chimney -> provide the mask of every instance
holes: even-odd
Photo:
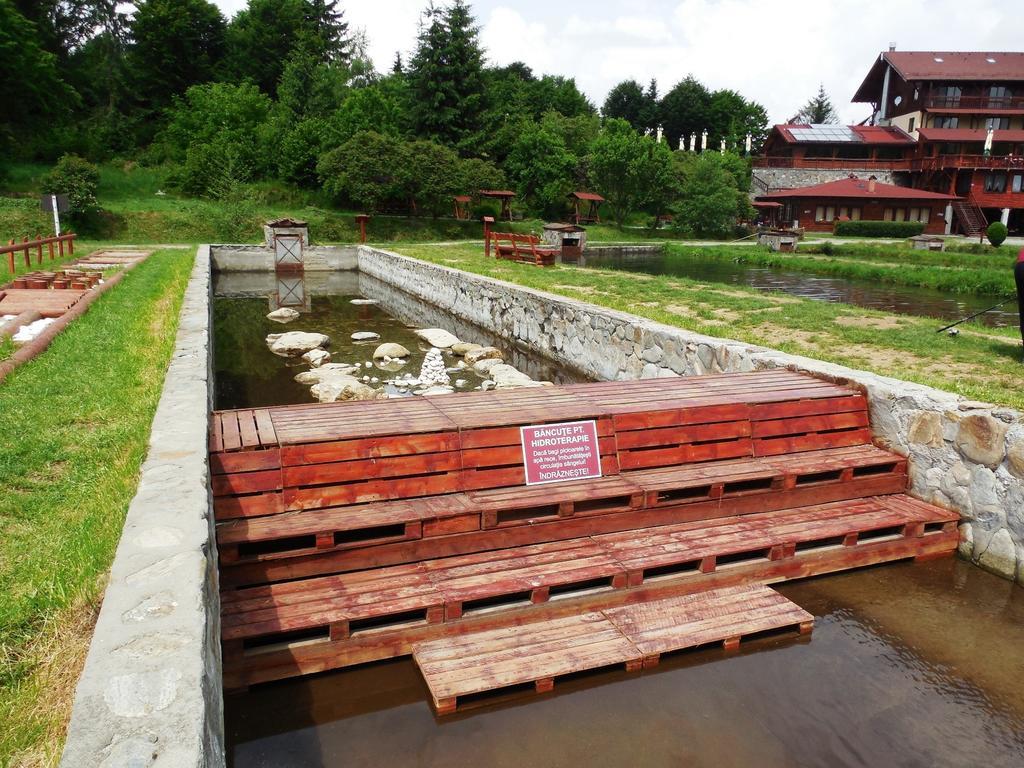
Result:
[[[877,177],[873,175],[869,177],[867,191],[870,193],[875,193]]]
[[[896,43],[894,42],[890,42],[889,45],[889,52],[895,52],[896,50]]]

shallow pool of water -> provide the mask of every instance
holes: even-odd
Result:
[[[228,409],[314,402],[309,386],[297,383],[293,376],[311,368],[302,358],[285,359],[270,352],[264,340],[268,334],[292,331],[321,332],[331,337],[332,362],[361,365],[358,376],[369,378],[368,385],[398,394],[400,390],[386,384],[387,380],[408,373],[417,376],[429,346],[413,332],[419,328],[438,327],[450,331],[462,340],[500,348],[506,361],[535,380],[559,384],[585,381],[584,377],[423,302],[373,278],[353,272],[331,272],[279,279],[268,273],[226,273],[215,276],[213,318],[215,385],[215,408]],[[412,352],[404,367],[371,360],[374,350],[383,342],[397,342]],[[282,298],[301,313],[301,317],[285,324],[266,319],[267,313],[281,305]],[[451,382],[466,381],[459,389],[469,391],[481,385],[485,378],[467,370],[450,373]],[[373,331],[381,339],[355,343],[350,336],[358,331]],[[454,368],[460,359],[445,351],[445,364]],[[377,304],[351,304],[353,299],[373,298]]]
[[[897,766],[1021,768],[1024,757],[1024,590],[960,561],[949,559],[926,564],[897,564],[779,585],[780,591],[816,616],[815,630],[808,639],[771,638],[744,644],[737,653],[705,649],[665,658],[659,667],[644,673],[604,672],[557,685],[553,694],[517,698],[439,720],[433,715],[424,685],[412,661],[400,660],[262,686],[225,700],[229,759],[238,768],[425,766],[551,767],[694,766],[859,766],[874,768]]]
[[[779,268],[765,268],[692,255],[666,254],[662,249],[642,251],[631,249],[601,248],[587,253],[580,265],[659,275],[672,275],[702,281],[732,284],[785,293],[799,297],[835,303],[844,303],[887,312],[924,316],[953,321],[995,305],[1003,296],[955,294],[924,288],[887,285],[865,280],[825,277]],[[978,322],[994,327],[1014,326],[1018,324],[1017,304],[1012,302],[979,317]]]

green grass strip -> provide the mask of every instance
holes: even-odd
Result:
[[[121,532],[127,507],[134,494],[165,372],[174,346],[180,305],[194,259],[192,251],[159,251],[126,275],[121,283],[93,304],[87,313],[58,336],[48,350],[0,383],[0,595],[0,740],[0,765],[7,765],[16,755],[53,741],[64,725],[58,712],[56,724],[49,707],[39,708],[39,699],[53,695],[37,680],[42,665],[53,664],[52,646],[43,659],[37,646],[53,620],[79,606],[97,604]]]

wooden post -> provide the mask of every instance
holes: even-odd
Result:
[[[489,216],[485,216],[482,220],[483,221],[485,245],[485,257],[490,257],[490,237],[491,225],[495,221],[493,217]]]
[[[370,217],[366,214],[358,214],[355,218],[359,225],[360,231],[360,242],[365,244],[367,239],[366,232],[366,226],[367,222]]]
[[[69,251],[69,255],[74,256],[74,243],[75,235],[72,231],[67,234],[68,239]]]
[[[26,236],[23,240],[24,250],[23,254],[26,268],[31,268],[31,257],[29,245],[30,239]]]
[[[36,235],[37,247],[37,264],[42,266],[43,259],[42,236],[39,234]]]
[[[8,261],[9,271],[12,276],[15,272],[15,266],[14,262],[15,258],[14,251],[9,251],[7,255],[8,255]],[[15,243],[14,239],[8,241],[8,246],[13,246]]]
[[[48,242],[49,260],[52,262],[54,259],[54,246],[52,238],[48,238]]]
[[[59,256],[63,261],[64,255],[64,240],[61,236],[58,240],[58,248]]]

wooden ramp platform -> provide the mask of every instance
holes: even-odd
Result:
[[[630,672],[656,665],[662,654],[722,642],[727,649],[737,648],[742,637],[789,628],[803,635],[811,631],[814,617],[770,588],[757,584],[709,590],[698,593],[468,634],[415,645],[412,656],[423,674],[438,714],[450,714],[461,708],[466,698],[529,684],[537,693],[551,690],[558,677],[620,665]]]
[[[638,658],[655,659],[663,630],[670,646],[678,637],[635,606],[727,587],[766,584],[887,562],[947,556],[958,546],[957,514],[907,496],[908,460],[872,442],[866,398],[856,389],[786,370],[489,392],[397,400],[234,410],[212,413],[210,435],[211,483],[219,553],[224,681],[228,689],[411,654],[418,645],[598,612],[606,620],[633,621]],[[602,477],[540,486],[526,486],[520,427],[592,419]],[[685,626],[685,601],[676,605],[673,621]]]

